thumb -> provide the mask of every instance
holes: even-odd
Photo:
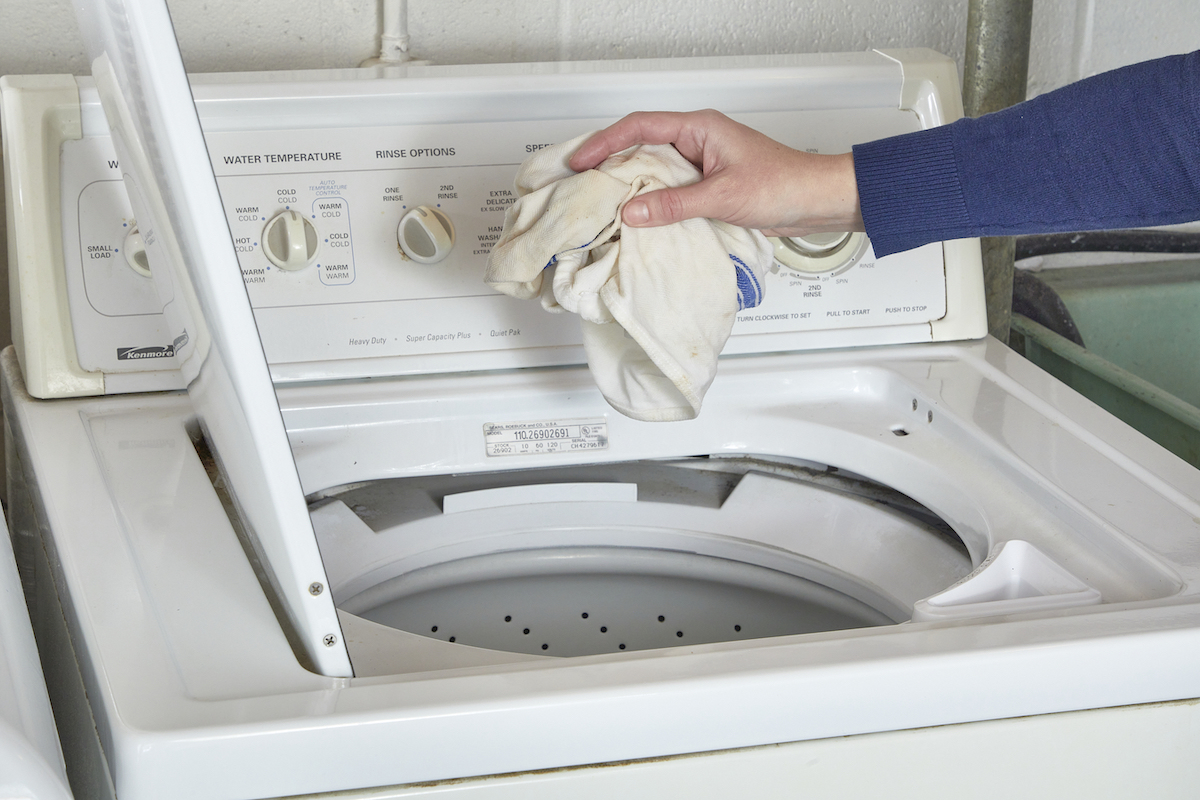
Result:
[[[707,207],[708,197],[702,182],[682,187],[660,189],[632,198],[625,206],[621,217],[625,224],[634,227],[652,227],[665,225],[692,218],[711,216]]]

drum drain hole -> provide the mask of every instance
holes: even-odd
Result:
[[[891,429],[891,431],[894,435],[902,437],[908,435],[908,431],[904,428],[898,426]]]
[[[677,630],[675,634],[676,638],[683,638],[685,633],[681,630]],[[733,628],[735,632],[741,632],[742,628],[741,624],[735,624]],[[618,650],[627,650],[627,643],[619,643]],[[439,625],[433,625],[430,630],[433,634],[439,631]],[[663,623],[666,619],[665,615],[657,615],[657,621]],[[601,626],[598,630],[602,633],[608,633],[608,626]],[[456,643],[457,636],[451,636],[446,640],[451,643]],[[507,615],[503,618],[506,623],[511,622],[513,618],[511,615]],[[530,628],[525,628],[521,631],[524,635],[528,635],[532,632]],[[545,651],[549,649],[549,643],[542,643],[541,650]],[[589,619],[589,612],[583,612],[580,617],[584,619]]]
[[[893,620],[856,599],[808,579],[751,564],[686,553],[639,548],[562,548],[487,556],[436,566],[413,591],[401,592],[392,587],[385,601],[354,612],[369,620],[456,644],[547,656],[565,657],[619,653],[720,642],[888,624]]]

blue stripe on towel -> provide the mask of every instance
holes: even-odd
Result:
[[[763,297],[762,287],[753,270],[734,254],[728,254],[730,259],[734,262],[738,297],[739,311],[756,307],[761,304]]]
[[[579,250],[586,248],[593,244],[603,231],[603,228],[592,240],[578,246],[562,252],[563,253]],[[556,264],[558,259],[558,254],[554,254],[543,268],[543,270],[547,269]]]

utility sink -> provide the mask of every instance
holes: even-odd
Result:
[[[1023,316],[1013,315],[1014,345],[1033,362],[1190,463],[1200,468],[1200,259],[1065,268],[1040,271],[1036,276],[1056,291],[1072,315],[1086,347],[1082,347]]]

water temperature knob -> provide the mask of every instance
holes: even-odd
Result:
[[[397,231],[397,237],[399,245],[404,254],[414,261],[425,264],[437,263],[448,256],[455,242],[455,233],[453,224],[446,214],[435,208],[423,205],[411,209],[401,218]]]
[[[315,258],[318,246],[318,237],[314,225],[294,210],[286,210],[278,214],[269,221],[263,233],[263,251],[272,264],[284,270],[298,270],[308,265]]]

